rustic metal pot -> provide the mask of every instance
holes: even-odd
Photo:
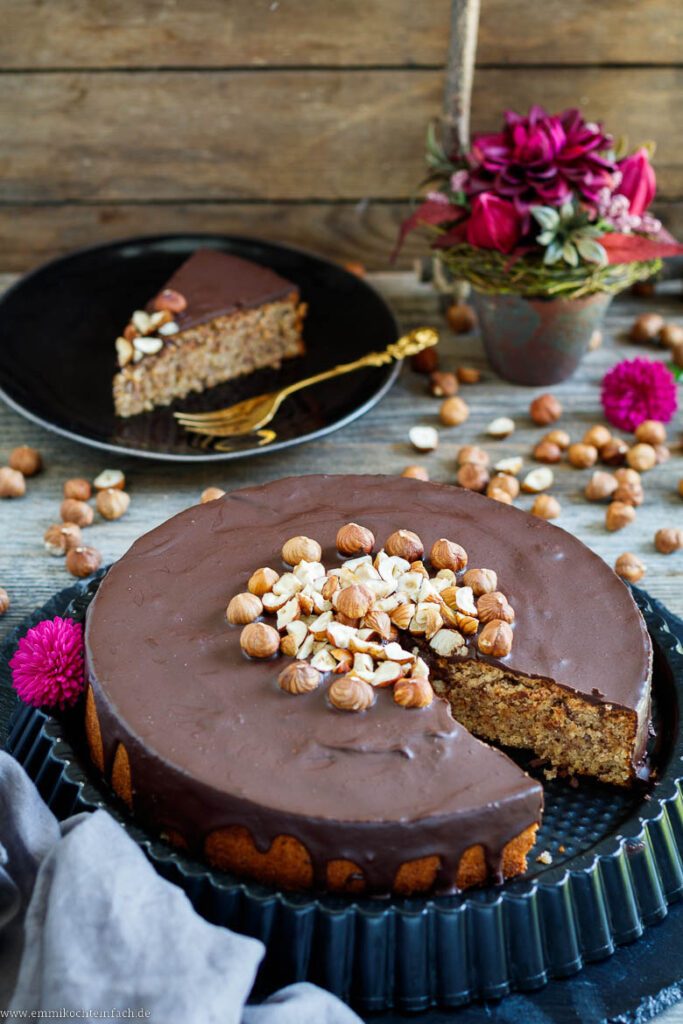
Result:
[[[593,332],[600,327],[612,297],[610,293],[600,292],[581,298],[528,298],[515,294],[483,293],[473,290],[473,300],[477,311],[484,347],[493,369],[506,380],[524,385],[548,385],[564,380],[573,374],[589,345]]]

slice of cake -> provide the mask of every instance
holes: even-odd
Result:
[[[116,414],[124,418],[152,409],[263,367],[278,367],[283,359],[303,355],[302,325],[306,310],[296,286],[264,266],[212,249],[199,250],[183,263],[144,310],[136,310],[115,344],[119,370],[113,379],[113,395]]]

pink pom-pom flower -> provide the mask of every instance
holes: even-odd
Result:
[[[10,662],[13,685],[22,702],[35,707],[58,707],[62,709],[75,703],[85,687],[83,629],[81,624],[70,619],[56,618],[41,622],[29,630],[19,642],[17,649]]]
[[[601,399],[607,420],[613,425],[625,431],[632,432],[644,420],[650,419],[665,423],[669,422],[677,410],[677,397],[676,384],[672,374],[662,362],[639,358],[616,364],[603,378]]]

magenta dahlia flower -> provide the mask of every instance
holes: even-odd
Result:
[[[29,630],[19,642],[18,647],[10,663],[13,686],[22,701],[34,707],[64,708],[75,703],[85,686],[83,647],[83,629],[81,624],[69,619],[57,617],[51,620],[45,620]]]
[[[670,371],[662,362],[641,358],[620,362],[603,377],[601,398],[606,417],[611,424],[623,430],[631,432],[644,420],[650,419],[665,423],[671,420],[677,409],[677,396],[676,383]]]
[[[604,133],[600,125],[586,122],[577,109],[568,110],[558,115],[550,115],[541,106],[533,106],[526,118],[509,110],[505,114],[505,126],[502,132],[475,135],[469,158],[470,170],[466,191],[470,195],[489,190],[512,201],[520,213],[527,215],[529,207],[536,204],[558,207],[575,193],[588,203],[595,205],[601,189],[610,185],[616,164],[604,154],[611,144],[611,137]]]

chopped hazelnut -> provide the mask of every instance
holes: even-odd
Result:
[[[102,562],[102,555],[98,550],[92,547],[84,546],[78,546],[68,550],[66,556],[66,566],[69,572],[73,575],[80,578],[85,578],[98,570]]]
[[[61,504],[60,509],[60,516],[64,522],[72,522],[81,527],[87,527],[93,522],[94,516],[93,508],[85,502],[75,499],[65,498]]]
[[[424,452],[434,451],[438,446],[439,440],[438,432],[435,428],[428,426],[418,425],[410,429],[409,434],[409,441],[417,451]]]
[[[514,456],[501,459],[495,463],[494,468],[497,472],[509,475],[516,476],[521,472],[523,465],[523,459],[519,456]]]
[[[521,485],[521,489],[526,493],[538,493],[546,490],[550,488],[554,481],[554,475],[551,469],[546,466],[542,466],[529,472],[524,478]]]
[[[643,472],[655,467],[657,460],[656,453],[652,445],[643,443],[638,443],[628,450],[626,456],[626,460],[629,466],[639,472]]]
[[[461,447],[458,452],[457,459],[458,466],[469,463],[479,465],[484,467],[488,467],[490,460],[489,454],[480,447],[469,445]]]
[[[636,555],[627,552],[619,556],[615,563],[615,572],[623,579],[632,583],[638,582],[645,574],[646,570],[646,566]]]
[[[635,520],[636,513],[633,506],[618,500],[613,500],[606,509],[605,524],[607,530],[614,532],[622,529],[627,526]]]
[[[494,570],[479,568],[474,568],[466,571],[463,577],[463,582],[465,586],[469,586],[472,590],[474,595],[478,597],[486,593],[496,592],[497,588],[497,575]]]
[[[487,469],[483,466],[473,463],[465,463],[459,467],[456,475],[456,479],[459,486],[478,492],[483,492],[486,488],[489,481],[489,474]]]
[[[486,624],[479,635],[477,641],[477,645],[480,652],[495,658],[502,658],[507,656],[512,649],[513,637],[513,631],[507,622],[494,619]]]
[[[509,491],[497,486],[493,486],[489,483],[486,490],[486,496],[501,503],[509,505],[513,505],[513,499]]]
[[[282,549],[282,558],[285,563],[294,566],[304,560],[310,562],[320,562],[322,555],[322,550],[320,544],[316,541],[304,536],[298,536],[287,540]]]
[[[628,446],[621,438],[612,437],[600,450],[600,457],[601,461],[608,465],[618,466],[623,464],[628,450]]]
[[[0,616],[4,615],[8,610],[10,606],[10,598],[8,592],[4,588],[0,587]]]
[[[562,406],[556,397],[549,393],[545,393],[533,400],[529,408],[529,413],[533,422],[539,425],[547,425],[558,420],[562,413]]]
[[[9,467],[0,467],[0,498],[13,498],[22,497],[25,493],[26,488],[25,479],[21,472],[8,466]]]
[[[556,445],[564,452],[569,446],[571,442],[570,436],[566,431],[559,428],[555,428],[547,433],[542,440],[550,442]]]
[[[93,485],[96,490],[104,490],[112,488],[121,490],[125,489],[126,480],[122,471],[117,469],[105,469],[93,480]]]
[[[608,428],[600,424],[596,424],[587,430],[582,439],[584,444],[592,446],[600,450],[612,439],[612,435]]]
[[[471,306],[464,303],[452,303],[447,309],[445,315],[446,320],[449,327],[455,334],[467,333],[473,330],[476,325],[476,316]]]
[[[92,494],[92,487],[88,480],[81,478],[73,478],[64,482],[63,489],[63,497],[85,502],[89,500]]]
[[[558,445],[546,439],[538,443],[534,449],[533,456],[537,461],[544,463],[553,464],[559,462],[562,457],[562,450]]]
[[[599,470],[593,473],[585,489],[585,496],[587,500],[596,502],[609,499],[614,493],[618,486],[618,482],[614,474]]]
[[[473,367],[461,366],[456,369],[457,380],[461,383],[467,385],[479,383],[481,379],[481,373],[479,369]]]
[[[187,307],[187,300],[183,294],[172,289],[163,289],[155,298],[153,302],[153,307],[155,311],[167,311],[173,314],[183,312]]]
[[[672,528],[661,528],[655,533],[654,544],[657,551],[663,554],[670,554],[680,549],[683,545],[683,530]]]
[[[272,657],[279,651],[280,639],[278,631],[273,627],[262,622],[252,622],[245,625],[240,635],[240,645],[245,654],[252,658],[264,659]]]
[[[371,707],[375,699],[373,687],[362,679],[352,674],[348,674],[338,677],[329,687],[327,696],[333,707],[343,711],[359,712],[364,711]]]
[[[430,374],[438,369],[439,361],[437,346],[431,346],[415,354],[411,359],[411,367],[414,372],[422,374]]]
[[[547,520],[558,518],[561,513],[561,507],[559,502],[554,496],[546,494],[539,494],[535,499],[531,508],[531,514]]]
[[[643,420],[637,427],[635,431],[635,437],[638,442],[645,443],[652,446],[662,445],[666,443],[667,438],[665,426],[660,422],[655,420]]]
[[[466,568],[468,560],[467,554],[464,548],[460,545],[448,539],[442,538],[433,543],[430,553],[430,562],[435,570],[449,569],[456,573]]]
[[[122,517],[126,512],[130,504],[130,497],[127,492],[114,488],[98,491],[96,499],[96,506],[97,510],[102,517],[108,520],[116,520]]]
[[[514,610],[503,593],[495,590],[484,593],[480,595],[476,603],[478,617],[482,623],[487,623],[494,620],[501,620],[510,623],[514,622],[515,616]]]
[[[491,497],[491,490],[502,490],[508,493],[512,501],[518,497],[520,490],[520,484],[516,477],[510,475],[505,473],[499,473],[492,476],[487,487],[487,494]]]
[[[409,465],[401,473],[401,477],[417,479],[424,481],[429,481],[430,478],[427,469],[418,465]]]
[[[51,525],[44,534],[44,544],[47,551],[54,556],[64,556],[69,549],[82,545],[82,537],[80,527],[74,523],[67,522],[65,523]]]
[[[430,375],[429,388],[431,394],[436,397],[450,397],[456,394],[458,390],[458,382],[456,376],[449,372],[435,371]]]
[[[657,338],[664,325],[664,319],[660,314],[653,312],[646,312],[637,317],[630,329],[629,336],[632,341],[639,342],[652,342]]]
[[[213,486],[209,486],[202,491],[200,498],[200,503],[204,504],[205,503],[222,498],[226,493],[223,489]]]
[[[228,623],[236,625],[244,625],[254,621],[259,618],[263,611],[263,606],[259,597],[249,591],[235,595],[230,601],[226,610],[226,616]]]
[[[440,409],[440,418],[443,423],[448,426],[455,426],[460,425],[468,419],[470,410],[466,402],[458,396],[445,399]]]
[[[336,546],[338,551],[345,556],[357,556],[371,553],[375,543],[375,538],[372,532],[368,529],[355,523],[349,523],[339,529],[336,538]]]
[[[683,327],[677,324],[669,324],[663,325],[659,333],[659,339],[662,344],[670,348],[674,348],[683,342]]]
[[[428,679],[422,678],[402,678],[393,686],[393,697],[395,702],[405,708],[421,708],[428,707],[434,700],[434,691]]]
[[[403,558],[409,562],[413,562],[421,559],[424,553],[424,546],[419,536],[411,531],[401,529],[391,534],[387,539],[385,546],[386,553],[392,556],[397,556]]]
[[[20,471],[26,477],[30,477],[38,473],[42,468],[42,458],[39,451],[28,446],[19,446],[12,451],[9,458],[9,464],[11,468]]]
[[[295,695],[311,692],[319,686],[322,678],[320,672],[305,661],[300,660],[287,665],[280,673],[278,677],[278,684],[283,691]]]
[[[247,585],[248,591],[258,597],[262,597],[266,593],[270,592],[281,575],[271,568],[264,567],[256,570],[250,578]]]
[[[575,443],[570,446],[568,450],[568,460],[571,465],[576,468],[588,468],[594,465],[598,458],[598,450],[592,445],[588,445],[584,443]]]
[[[509,417],[503,416],[497,418],[490,422],[486,429],[488,435],[498,439],[506,438],[514,432],[515,428],[515,422]]]

